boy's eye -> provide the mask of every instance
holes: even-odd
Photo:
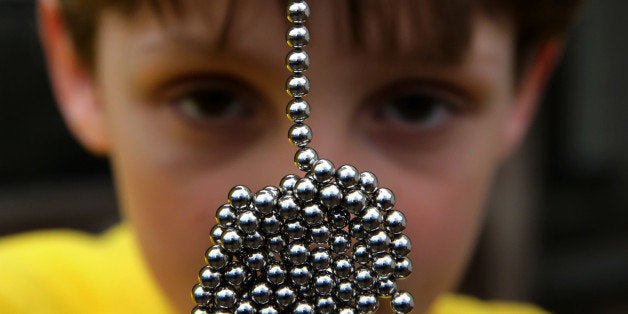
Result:
[[[181,116],[193,125],[220,129],[224,131],[227,126],[232,127],[238,125],[242,128],[247,127],[253,127],[259,119],[259,113],[264,110],[260,108],[265,102],[251,85],[229,77],[218,77],[216,78],[193,78],[174,84],[167,96],[169,105]]]
[[[370,140],[377,144],[392,150],[398,149],[406,152],[410,149],[429,149],[435,147],[448,140],[450,134],[460,126],[463,119],[471,115],[477,105],[467,90],[446,82],[433,82],[410,79],[388,84],[367,97],[360,115],[360,127]]]
[[[440,126],[448,117],[453,106],[447,101],[431,95],[419,92],[412,92],[410,93],[394,95],[389,99],[384,99],[378,112],[376,112],[376,119],[385,122],[397,125],[404,128],[428,130]]]
[[[227,90],[220,88],[202,87],[188,92],[175,101],[175,106],[185,115],[190,118],[198,120],[229,119],[236,119],[243,116],[247,113],[245,101],[233,91]]]
[[[400,135],[416,135],[417,133],[434,131],[446,127],[448,122],[461,108],[461,98],[456,92],[443,87],[430,86],[426,84],[416,83],[400,83],[391,86],[371,97],[372,115],[372,121],[376,123],[378,132],[395,132]]]

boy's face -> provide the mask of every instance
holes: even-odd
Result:
[[[145,256],[163,290],[182,311],[190,309],[189,291],[201,266],[216,208],[224,202],[231,186],[242,184],[256,190],[268,185],[276,185],[283,175],[297,172],[292,160],[295,148],[286,141],[289,122],[283,113],[288,99],[282,87],[289,73],[284,67],[286,23],[275,6],[249,1],[238,9],[226,47],[219,51],[212,49],[224,15],[205,11],[186,12],[186,17],[161,23],[149,9],[142,8],[131,18],[108,11],[102,17],[97,45],[96,71],[90,82],[96,101],[93,116],[103,121],[99,139],[112,161],[124,216],[136,230]],[[484,201],[497,166],[519,139],[530,111],[515,90],[513,33],[509,23],[474,15],[470,46],[459,62],[433,62],[408,54],[382,53],[382,49],[351,48],[348,39],[335,36],[343,26],[331,13],[331,1],[314,1],[309,26],[314,40],[307,49],[313,64],[308,74],[313,87],[308,99],[314,112],[308,121],[314,132],[313,146],[321,157],[332,160],[337,166],[348,163],[377,174],[381,186],[389,187],[396,193],[397,207],[406,213],[412,243],[413,275],[400,285],[414,294],[419,313],[440,293],[453,287],[461,272],[479,229]]]

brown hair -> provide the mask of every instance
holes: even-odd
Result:
[[[378,0],[344,0],[344,4],[351,37],[353,41],[359,44],[364,42],[360,31],[362,24],[374,17],[380,23],[386,46],[394,49],[396,41],[395,32],[390,30],[399,12],[410,10],[413,18],[423,31],[421,39],[427,35],[434,54],[440,57],[453,58],[461,54],[468,43],[470,35],[470,20],[474,8],[490,16],[505,16],[511,19],[517,31],[517,61],[519,69],[541,44],[551,38],[564,35],[570,26],[582,0],[400,0],[383,3]],[[60,0],[61,9],[79,55],[84,63],[91,68],[95,54],[95,37],[101,13],[108,8],[131,16],[140,5],[149,5],[159,16],[168,10],[180,14],[183,6],[181,0]],[[230,21],[240,0],[230,0],[225,21]],[[224,27],[221,39],[228,39],[229,26],[228,22]],[[286,0],[277,1],[284,5]]]

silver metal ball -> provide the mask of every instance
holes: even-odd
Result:
[[[325,159],[321,159],[314,163],[312,167],[311,173],[316,181],[321,183],[325,182],[329,182],[330,180],[334,178],[335,170],[335,165],[330,161]]]
[[[280,252],[284,251],[286,245],[286,241],[282,235],[276,235],[272,237],[270,237],[267,241],[267,248],[272,252]]]
[[[257,231],[259,227],[259,220],[256,214],[253,211],[247,210],[242,212],[238,215],[237,224],[240,230],[247,234],[251,234]]]
[[[279,311],[273,306],[266,306],[258,311],[258,314],[279,314]]]
[[[315,313],[315,309],[314,308],[311,304],[305,303],[300,303],[296,305],[293,311],[293,314],[313,314]]]
[[[304,244],[296,242],[298,243],[293,243],[289,245],[288,250],[286,254],[287,259],[292,263],[296,265],[301,265],[305,264],[308,260],[310,256],[310,252],[308,248]]]
[[[360,264],[364,265],[370,262],[370,256],[371,258],[370,250],[367,245],[366,245],[362,243],[357,243],[354,245],[353,252],[353,257],[354,261]]]
[[[235,291],[230,288],[223,288],[216,292],[216,293],[214,297],[214,302],[219,308],[226,309],[231,309],[235,304],[237,300],[237,295]]]
[[[228,195],[228,201],[233,207],[237,209],[241,209],[245,208],[249,205],[251,201],[253,196],[250,190],[245,186],[238,185],[232,188]]]
[[[247,301],[243,301],[239,302],[234,312],[234,314],[256,314],[257,312],[256,308],[254,306],[251,302]]]
[[[257,231],[253,233],[246,235],[244,239],[243,246],[248,249],[252,249],[254,250],[258,249],[262,246],[263,246],[265,241],[265,237],[258,232]]]
[[[413,269],[412,261],[407,257],[401,257],[396,260],[394,268],[394,276],[399,279],[403,279],[408,277],[411,273]]]
[[[252,270],[258,271],[263,269],[266,265],[266,257],[263,253],[259,251],[257,251],[246,254],[246,259],[244,262],[246,266]]]
[[[350,248],[351,242],[350,238],[346,232],[340,230],[333,234],[330,240],[330,247],[333,252],[339,254],[344,254]]]
[[[344,207],[352,214],[356,214],[362,211],[366,207],[367,203],[367,198],[365,194],[360,190],[354,190],[345,194],[343,202]]]
[[[344,188],[351,188],[355,187],[358,183],[360,178],[360,174],[357,169],[353,166],[349,165],[342,165],[336,172],[336,177],[338,184]]]
[[[317,313],[326,314],[331,314],[335,312],[336,308],[336,302],[333,297],[328,296],[330,297],[319,297],[316,301],[316,309]]]
[[[309,18],[310,14],[310,10],[307,2],[303,1],[294,1],[288,4],[287,9],[287,18],[290,22],[297,23],[303,23]]]
[[[296,24],[291,27],[287,32],[286,36],[286,40],[289,46],[293,48],[303,48],[309,43],[310,39],[310,34],[308,28],[301,24]]]
[[[213,226],[210,232],[210,239],[213,245],[214,244],[218,244],[223,233],[225,229],[219,224],[217,224]]]
[[[367,243],[368,246],[373,254],[380,253],[388,251],[391,241],[388,235],[383,231],[380,231],[368,238]]]
[[[243,266],[239,265],[235,265],[230,267],[224,273],[224,277],[226,281],[230,284],[234,286],[239,286],[246,282],[249,276],[249,274],[245,268]]]
[[[291,143],[296,146],[300,147],[304,147],[308,145],[311,141],[313,136],[313,132],[309,126],[305,124],[298,123],[291,126],[288,133],[288,137]]]
[[[359,241],[364,241],[369,235],[363,224],[361,219],[356,217],[350,221],[349,228],[349,232],[351,236]]]
[[[376,176],[372,173],[367,171],[360,173],[359,183],[361,190],[369,194],[373,193],[377,190],[378,186],[378,180]]]
[[[345,258],[341,258],[336,260],[335,261],[333,267],[333,271],[335,275],[339,278],[343,278],[342,279],[350,277],[353,273],[354,270],[352,260]]]
[[[352,282],[348,281],[344,281],[339,283],[338,283],[336,291],[336,297],[342,301],[347,302],[352,301],[356,294],[356,290]]]
[[[395,197],[392,191],[386,188],[379,188],[375,193],[375,201],[379,207],[383,210],[388,210],[392,208],[396,202]]]
[[[376,280],[375,287],[376,292],[378,296],[388,298],[386,297],[390,297],[393,295],[397,292],[397,285],[395,281],[391,280],[391,278],[387,277],[380,277]]]
[[[227,253],[224,248],[219,245],[214,245],[209,247],[205,254],[206,262],[209,267],[214,270],[219,270],[223,268],[229,263],[230,257]]]
[[[299,220],[295,220],[293,221],[285,222],[284,231],[290,241],[295,240],[300,240],[304,238],[307,234],[307,229]]]
[[[311,228],[309,233],[310,235],[310,240],[314,243],[327,243],[329,240],[331,236],[331,231],[327,225],[324,224],[319,226]]]
[[[212,296],[211,292],[207,288],[202,285],[197,283],[198,284],[195,284],[192,290],[192,297],[194,301],[198,304],[207,304],[210,300]]]
[[[255,209],[259,212],[263,214],[267,214],[272,212],[276,204],[277,200],[277,195],[272,192],[266,188],[257,192],[253,197],[253,205]]]
[[[262,219],[260,224],[260,228],[264,234],[268,235],[272,235],[276,234],[280,232],[282,228],[282,221],[274,214],[267,216]]]
[[[333,259],[329,251],[325,248],[319,247],[312,252],[310,256],[310,265],[316,270],[320,271],[326,269],[330,267]]]
[[[314,290],[311,286],[311,282],[309,282],[303,285],[299,286],[298,287],[298,291],[299,299],[303,300],[307,300],[307,302],[308,302],[314,298],[316,294]],[[311,281],[311,276],[310,279]]]
[[[294,196],[290,195],[285,195],[278,200],[277,205],[277,210],[282,219],[286,220],[290,220],[296,218],[300,209],[300,208]]]
[[[375,281],[375,278],[372,271],[369,269],[365,267],[358,269],[355,273],[354,278],[354,282],[358,288],[362,289],[363,290],[371,290],[373,289],[373,285]]]
[[[294,160],[295,164],[300,170],[305,171],[309,171],[314,163],[319,159],[317,153],[313,148],[305,147],[300,149],[295,153]]]
[[[342,229],[346,227],[349,223],[350,215],[348,211],[347,211],[343,208],[339,206],[334,208],[329,212],[328,217],[329,220],[332,227],[336,229]]]
[[[399,234],[401,235],[398,235],[392,240],[391,244],[391,248],[395,255],[399,256],[400,257],[405,256],[411,251],[412,247],[411,241],[410,238],[403,234]]]
[[[199,280],[202,284],[204,286],[210,290],[212,290],[218,287],[221,283],[221,272],[215,271],[210,267],[208,266],[204,266],[199,272]]]
[[[286,92],[291,96],[297,98],[303,97],[307,95],[310,91],[311,86],[309,79],[305,75],[298,73],[292,75],[287,79],[286,84]]]
[[[341,189],[337,185],[333,184],[330,184],[320,189],[319,193],[319,197],[322,204],[328,208],[332,208],[339,205],[342,202],[343,196]]]
[[[380,277],[389,275],[393,273],[395,265],[395,261],[393,257],[389,254],[381,254],[375,256],[372,264],[372,268],[376,274]]]
[[[326,296],[331,294],[332,292],[335,288],[336,287],[334,279],[331,275],[327,274],[323,274],[314,278],[314,282],[313,283],[314,289],[317,293],[317,294]]]
[[[224,231],[221,237],[220,242],[225,250],[231,253],[235,253],[241,250],[243,246],[243,242],[244,240],[241,234],[235,229],[230,228]]]
[[[362,295],[358,296],[356,303],[356,310],[357,310],[361,313],[374,313],[379,308],[379,304],[378,300],[376,296],[371,294],[366,294],[368,295]]]
[[[267,276],[266,276],[269,283],[276,285],[280,285],[284,283],[287,276],[287,272],[282,266],[277,264],[273,264],[268,268],[267,272]]]
[[[310,60],[309,56],[305,50],[298,48],[289,52],[286,58],[286,65],[289,70],[295,73],[300,73],[305,71],[309,68],[310,64]]]
[[[405,230],[407,225],[407,221],[405,215],[401,212],[397,210],[390,210],[386,215],[385,221],[385,225],[386,231],[392,234],[397,234]]]
[[[301,215],[303,220],[309,227],[321,225],[320,224],[324,221],[325,217],[324,213],[320,206],[314,203],[315,204],[310,204],[303,207],[301,211]]]
[[[264,304],[268,303],[271,298],[273,294],[272,290],[267,284],[263,283],[258,283],[260,284],[255,285],[251,291],[251,293],[250,291],[251,298],[255,303],[263,305]]]
[[[262,190],[265,190],[271,193],[275,199],[279,198],[281,196],[281,192],[280,188],[279,188],[275,186],[269,185],[271,186],[267,186]]]
[[[371,231],[379,228],[384,220],[384,217],[380,211],[377,207],[368,207],[360,214],[361,221],[366,231]]]
[[[400,291],[395,293],[391,301],[392,309],[398,313],[409,313],[414,308],[415,304],[413,298],[411,294],[405,291]]]
[[[292,281],[295,285],[302,286],[307,285],[310,281],[312,278],[312,274],[310,270],[307,266],[299,266],[292,268],[290,271],[290,277]]]
[[[337,313],[340,314],[356,314],[355,310],[351,308],[343,308]]]
[[[225,205],[220,206],[217,211],[216,214],[216,219],[217,223],[221,225],[224,228],[230,227],[234,225],[236,221],[237,217],[237,213],[236,209],[232,206],[228,204],[223,204]]]
[[[297,198],[303,202],[308,202],[312,201],[316,197],[318,189],[315,183],[311,179],[307,178],[301,178],[296,184],[294,188],[294,193]]]
[[[277,301],[277,303],[284,307],[288,307],[292,305],[296,300],[296,294],[294,290],[289,287],[281,287],[275,291],[275,298]]]
[[[300,178],[296,175],[292,174],[291,174],[284,176],[281,180],[279,186],[279,188],[282,194],[292,194],[293,188]]]

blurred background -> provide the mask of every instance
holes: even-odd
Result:
[[[460,290],[480,297],[532,301],[556,313],[628,313],[628,121],[628,1],[620,0],[587,1],[579,23],[569,42],[565,58],[551,84],[539,116],[522,150],[502,171],[490,204],[487,225]],[[76,228],[98,233],[118,220],[115,197],[106,161],[86,154],[70,137],[54,105],[37,37],[33,0],[0,0],[0,180],[0,236],[40,228]]]

